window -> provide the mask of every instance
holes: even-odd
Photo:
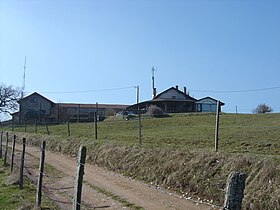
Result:
[[[201,110],[202,108],[201,109],[202,105],[201,104],[197,104],[197,111],[199,112],[203,111]]]
[[[176,110],[176,106],[171,106],[171,112],[175,112]]]
[[[177,97],[176,96],[172,96],[172,99],[176,99]]]
[[[36,97],[35,96],[32,100],[33,103],[37,103],[38,102],[38,98]]]

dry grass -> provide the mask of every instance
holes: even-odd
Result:
[[[119,147],[115,145],[107,145],[98,149],[95,154],[96,158],[94,160],[95,163],[124,174],[131,177],[141,179],[152,184],[162,186],[167,189],[171,189],[179,193],[184,196],[189,197],[189,196],[202,199],[209,202],[213,201],[215,204],[222,205],[224,198],[224,191],[227,177],[231,171],[239,171],[247,173],[245,196],[242,207],[245,209],[265,209],[269,210],[274,209],[280,209],[280,194],[278,193],[280,182],[280,167],[272,160],[266,159],[262,159],[256,156],[246,155],[235,155],[229,156],[225,154],[217,154],[212,152],[200,150],[201,151],[177,151],[165,149],[153,150],[144,150],[140,148]]]
[[[280,180],[280,167],[274,160],[268,157],[246,154],[235,154],[217,153],[207,150],[195,150],[167,148],[154,148],[149,149],[137,146],[126,146],[109,142],[111,143],[94,143],[87,145],[88,148],[87,161],[120,173],[130,177],[142,180],[150,184],[162,187],[169,190],[175,191],[183,197],[191,197],[222,206],[224,199],[226,180],[231,171],[240,171],[246,173],[247,177],[246,182],[245,196],[243,202],[243,209],[253,210],[258,209],[269,210],[276,209],[280,209],[280,196],[279,192]],[[60,140],[50,136],[28,135],[29,143],[39,146],[38,139],[42,139],[47,140],[47,149],[58,152],[74,156],[77,152],[79,146],[81,142],[71,138]]]
[[[143,120],[143,147],[137,146],[137,121],[127,121],[111,119],[99,124],[99,139],[93,142],[93,133],[92,124],[71,124],[71,137],[67,137],[67,133],[64,125],[55,126],[50,128],[52,135],[48,136],[40,134],[25,134],[29,144],[39,146],[41,140],[47,140],[47,149],[72,156],[76,156],[78,148],[81,143],[87,144],[87,161],[144,181],[151,184],[161,186],[167,189],[173,190],[185,197],[199,198],[219,205],[223,205],[225,184],[228,176],[232,171],[245,172],[247,176],[245,194],[243,202],[243,209],[253,210],[258,209],[271,210],[280,208],[280,165],[280,143],[279,138],[280,114],[256,115],[238,115],[222,114],[220,120],[220,153],[213,152],[214,125],[215,116],[211,114],[204,115],[198,114],[196,115],[175,115],[168,118],[154,119],[148,118]],[[20,137],[23,133],[18,133]]]
[[[19,183],[19,173],[12,173],[8,175],[3,181],[3,185],[7,186],[12,185],[18,185]]]

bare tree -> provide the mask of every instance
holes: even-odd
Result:
[[[264,113],[271,112],[274,110],[272,108],[264,103],[263,104],[259,104],[256,108],[251,111],[254,113]]]
[[[17,110],[18,109],[18,105],[17,100],[19,99],[20,95],[20,90],[17,88],[12,87],[14,86],[8,86],[4,84],[1,83],[0,86],[0,112],[1,114],[5,113],[4,114],[8,113],[9,114],[12,112]]]

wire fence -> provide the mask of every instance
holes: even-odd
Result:
[[[75,197],[77,192],[75,188],[77,180],[80,180],[79,174],[84,174],[85,162],[81,161],[84,159],[85,160],[86,153],[85,146],[81,146],[79,150],[77,170],[77,175],[75,176],[60,174],[58,175],[47,170],[42,170],[42,166],[40,164],[45,162],[41,160],[45,157],[44,156],[45,152],[49,152],[45,148],[45,144],[43,140],[41,147],[36,152],[41,152],[40,156],[39,173],[37,168],[38,160],[32,155],[25,156],[24,175],[36,181],[37,179],[37,188],[36,201],[37,203],[38,192],[40,180],[40,176],[44,177],[42,187],[43,191],[43,195],[42,200],[49,200],[53,201],[56,205],[60,205],[65,206],[62,208],[69,209],[69,205],[73,205],[73,209],[95,209],[96,205],[90,201],[81,200],[81,203],[72,197],[76,198]],[[234,206],[241,204],[244,188],[245,179],[245,175],[238,172],[232,172],[229,177],[236,176],[236,177],[229,181],[231,182],[226,184],[229,186],[234,185],[234,187],[227,187],[228,192],[226,192],[226,196],[227,206],[232,206],[231,202],[235,202]],[[6,147],[5,155],[10,161],[13,167],[13,163],[16,167],[20,168],[20,164],[23,156],[20,156],[20,152],[13,152],[16,150]],[[193,201],[193,202],[210,205],[213,207],[222,209],[222,207],[216,205],[210,204],[204,201]],[[7,140],[5,146],[11,142],[11,137],[10,138],[7,132]],[[63,180],[68,179],[67,184],[62,184],[57,180]],[[17,141],[17,146],[24,146],[23,142]],[[37,207],[41,207],[41,201],[38,205],[36,202]],[[14,143],[16,140],[16,136],[14,136],[13,141]],[[231,192],[232,189],[238,189],[238,190]],[[1,134],[1,146],[3,139]],[[83,181],[82,178],[80,184],[83,185]],[[236,201],[235,197],[239,197]],[[232,210],[230,207],[226,209]],[[13,158],[14,162],[11,162]],[[82,152],[84,148],[84,153]],[[239,186],[240,182],[242,184]],[[237,193],[237,195],[232,195]],[[189,200],[193,200],[188,198],[187,198]],[[83,168],[80,170],[79,168]],[[91,143],[87,144],[90,145]],[[80,194],[81,195],[81,189]]]
[[[54,125],[43,124],[23,125],[14,125],[11,129],[18,132],[37,133],[48,135],[52,135],[64,137],[70,136],[74,138],[82,138],[88,140],[92,140],[96,139],[117,142],[124,144],[141,144],[149,146],[154,146],[158,147],[165,146],[197,149],[205,148],[210,149],[214,147],[215,130],[216,128],[215,121],[216,121],[214,113],[203,114],[199,113],[193,113],[191,114],[174,114],[166,116],[156,115],[153,118],[141,113],[140,122],[137,115],[115,117],[109,117],[103,121],[87,123],[73,123],[69,122],[64,124]],[[226,114],[220,113],[219,130],[220,148],[228,152],[232,149],[236,148],[241,152],[247,152],[248,150],[253,153],[267,153],[270,147],[269,154],[278,155],[276,148],[280,146],[279,139],[280,122],[278,114],[244,115]]]
[[[73,194],[74,184],[76,178],[75,176],[71,176],[64,174],[60,176],[57,176],[51,172],[42,172],[38,171],[38,159],[31,155],[27,153],[24,160],[24,164],[23,176],[29,178],[33,183],[37,184],[37,195],[38,193],[38,178],[41,174],[43,178],[44,176],[42,186],[43,192],[42,201],[50,202],[48,201],[50,200],[54,203],[59,206],[63,209],[69,209],[71,205],[74,206]],[[16,152],[13,153],[13,151],[10,147],[9,143],[13,140],[11,136],[9,136],[7,132],[7,142],[3,141],[0,143],[5,146],[8,141],[8,149],[4,151],[7,161],[11,161],[5,165],[9,166],[19,170],[14,170],[14,173],[18,173],[20,168],[22,159],[21,156],[21,152],[18,151],[22,148],[16,148]],[[95,205],[90,201],[84,201],[80,203],[76,202],[79,207],[74,209],[94,209]],[[60,180],[68,180],[68,186],[62,183],[59,183]],[[17,140],[17,146],[22,146],[23,144],[22,142]],[[38,148],[38,152],[42,151],[42,148]],[[43,151],[47,152],[47,150],[43,150]],[[1,139],[3,140],[3,135]],[[42,204],[40,202],[39,206]],[[14,160],[12,163],[12,159]],[[48,171],[49,169],[45,170]]]

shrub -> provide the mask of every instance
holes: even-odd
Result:
[[[272,112],[273,111],[272,108],[264,103],[265,104],[260,104],[256,107],[258,108],[253,109],[253,111],[251,112],[256,113],[261,113]]]
[[[151,105],[148,109],[147,111],[147,115],[151,117],[165,117],[167,116],[162,109],[154,105]]]

